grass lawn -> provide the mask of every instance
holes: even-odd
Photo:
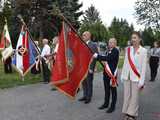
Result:
[[[0,64],[0,89],[2,89],[14,87],[24,85],[39,83],[41,81],[41,77],[40,73],[39,75],[34,75],[30,73],[29,73],[24,77],[24,81],[23,82],[19,74],[15,71],[14,70],[12,74],[5,74],[4,71],[3,65],[1,61]]]

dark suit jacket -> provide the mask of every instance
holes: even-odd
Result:
[[[112,50],[107,51],[105,56],[98,55],[97,60],[102,61],[107,61],[113,75],[117,67],[119,59],[119,50],[117,48],[113,48]],[[104,74],[106,74],[105,71]]]
[[[91,50],[93,53],[98,53],[98,49],[96,44],[94,42],[90,41],[89,40],[88,46]],[[96,63],[96,59],[93,59],[92,63],[90,65],[90,70],[94,71]]]

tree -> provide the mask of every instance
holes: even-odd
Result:
[[[10,5],[11,9],[8,9],[9,10],[11,10],[9,17],[6,18],[10,18],[9,22],[11,23],[9,27],[10,27],[11,31],[11,36],[14,41],[14,44],[12,45],[16,45],[16,41],[18,38],[21,27],[21,23],[22,24],[17,16],[21,14],[30,31],[35,41],[45,37],[51,40],[55,35],[57,35],[61,27],[61,23],[62,19],[60,18],[58,14],[54,14],[56,9],[58,8],[58,12],[59,10],[72,24],[76,25],[77,29],[79,26],[79,22],[78,20],[80,15],[82,15],[82,11],[79,11],[79,10],[82,5],[82,4],[78,2],[78,0],[32,0],[7,0],[5,1],[10,1],[11,4]],[[2,12],[2,16],[0,13],[0,16],[6,17],[6,12]],[[0,21],[0,23],[5,23],[2,21]],[[6,8],[5,6],[6,10],[7,10],[7,6]],[[0,18],[1,20],[2,18],[2,17]]]
[[[149,26],[156,28],[159,30],[160,30],[160,0],[137,0],[137,2],[135,4],[135,12],[136,10],[135,14],[137,18],[137,21],[140,23],[145,25],[146,27]]]
[[[155,30],[154,33],[155,31],[155,40],[156,40],[160,41],[160,31]]]
[[[10,1],[8,0],[9,1],[5,2],[2,8],[2,11],[0,13],[0,33],[2,33],[4,26],[5,22],[5,18],[7,20],[9,27],[11,25],[11,22],[10,21],[12,12],[11,5]],[[11,28],[9,28],[9,29],[10,29]]]
[[[115,37],[118,41],[118,45],[122,47],[126,46],[128,40],[130,40],[130,37],[132,33],[134,30],[134,28],[132,24],[130,25],[129,26],[128,22],[124,19],[119,20],[118,18],[114,17],[111,23],[111,26],[109,28],[110,34],[111,36],[109,37]]]
[[[12,22],[14,21],[15,23],[13,27],[13,33],[17,35],[19,33],[21,25],[20,21],[17,17],[18,15],[22,15],[23,18],[30,30],[35,40],[36,39],[45,37],[47,38],[51,38],[45,33],[49,34],[51,30],[52,31],[54,30],[51,24],[51,16],[50,11],[52,8],[52,4],[54,3],[50,0],[26,0],[12,0],[13,17]]]
[[[108,34],[108,32],[106,26],[104,25],[100,22],[97,22],[93,24],[87,24],[89,23],[83,24],[82,24],[79,31],[81,35],[84,31],[90,31],[92,35],[92,40],[97,42],[100,41],[105,41],[105,42],[109,39]]]
[[[83,4],[78,2],[80,1],[78,0],[55,0],[55,2],[53,4],[54,8],[53,6],[52,14],[55,16],[53,18],[54,24],[58,29],[58,31],[61,27],[61,23],[62,19],[58,16],[56,15],[60,14],[64,15],[63,16],[69,20],[75,29],[79,29],[80,24],[79,19],[79,18],[83,13],[84,12],[80,11],[80,7],[81,8]]]
[[[104,41],[108,40],[108,32],[106,27],[101,21],[101,19],[98,11],[92,4],[85,12],[83,18],[81,26],[79,30],[80,34],[81,34],[85,31],[90,31],[92,35],[92,40],[95,41]]]
[[[143,44],[146,45],[152,46],[154,41],[155,41],[156,38],[155,37],[154,32],[150,26],[149,28],[145,28],[143,32],[142,31],[142,36]]]
[[[101,18],[100,17],[99,12],[92,4],[85,12],[85,14],[84,14],[82,22],[85,23],[92,23],[101,22]]]
[[[1,28],[3,28],[5,22],[5,18],[9,18],[11,15],[11,11],[10,2],[9,1],[3,4],[4,5],[0,4],[3,6],[0,6],[1,12],[0,10],[0,30],[3,30]],[[1,2],[2,2],[2,1],[1,0]]]

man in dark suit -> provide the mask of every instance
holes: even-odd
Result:
[[[111,113],[115,110],[117,98],[117,90],[116,86],[113,86],[111,78],[109,74],[108,75],[104,69],[103,76],[104,83],[105,95],[104,104],[100,107],[98,108],[101,109],[101,110],[109,107],[109,110],[108,108],[107,113]],[[114,73],[118,70],[117,69],[119,58],[119,51],[116,47],[117,42],[115,38],[111,38],[109,41],[108,47],[108,51],[107,51],[105,56],[97,55],[99,54],[94,54],[94,57],[98,59],[97,60],[101,61],[105,61],[107,62],[109,67],[108,69],[110,69],[111,73],[115,78],[117,73]],[[112,97],[111,105],[109,105],[110,103],[110,95],[111,93]]]
[[[90,65],[87,77],[86,78],[82,84],[83,88],[83,96],[80,100],[79,98],[79,101],[84,101],[85,104],[87,104],[91,102],[92,95],[93,91],[93,87],[94,71],[96,63],[96,59],[94,59]],[[93,53],[98,53],[98,49],[96,44],[95,43],[91,41],[91,33],[88,31],[87,31],[83,33],[82,38],[86,43],[90,49],[91,49]]]

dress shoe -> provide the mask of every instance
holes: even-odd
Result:
[[[87,104],[89,104],[91,101],[91,99],[86,99],[84,103]]]
[[[136,120],[136,118],[137,117],[133,116],[127,114],[128,118],[127,120]]]
[[[153,82],[156,81],[154,80],[156,79],[152,79],[148,81]]]
[[[108,105],[106,104],[104,104],[97,109],[102,110],[108,108]]]
[[[78,100],[79,101],[86,101],[86,99],[87,98],[83,97]]]
[[[49,82],[47,81],[42,82],[45,84],[49,84]]]
[[[111,107],[105,112],[110,113],[111,113],[115,111],[115,107]]]
[[[51,87],[51,91],[56,91],[57,89],[53,87],[52,89]]]

